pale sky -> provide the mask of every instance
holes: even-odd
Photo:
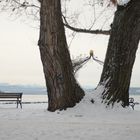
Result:
[[[45,86],[45,82],[43,72],[43,70],[40,58],[39,49],[37,45],[38,39],[38,34],[39,30],[36,28],[31,27],[30,25],[25,22],[23,22],[19,20],[11,20],[8,16],[4,14],[0,14],[0,83],[18,84],[27,85],[38,85]],[[98,35],[77,34],[71,45],[70,50],[72,58],[73,57],[81,55],[81,54],[86,56],[88,55],[90,50],[94,50],[94,54],[101,60],[104,60],[106,50],[108,41],[108,36]],[[88,62],[86,66],[79,71],[76,77],[81,86],[85,86],[96,87],[99,81],[102,70],[102,66],[97,63],[96,62],[91,60],[92,61]],[[136,86],[140,87],[140,66],[138,60],[140,60],[140,48],[137,52],[137,56],[133,71],[132,79],[131,82],[131,86]]]

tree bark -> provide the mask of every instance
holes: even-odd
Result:
[[[140,0],[132,0],[125,6],[118,6],[114,19],[110,37],[105,61],[103,70],[99,84],[100,86],[101,84],[105,86],[105,89],[102,94],[103,102],[104,102],[108,105],[112,104],[112,105],[116,102],[122,102],[122,106],[124,107],[129,105],[129,89],[132,71],[133,65],[135,60],[136,52],[140,38]]]
[[[65,109],[68,107],[72,107],[83,98],[84,94],[84,92],[80,87],[76,81],[74,74],[67,44],[66,40],[64,27],[62,19],[61,10],[61,4],[60,0],[41,0],[40,19],[40,36],[38,44],[39,44],[40,52],[46,83],[48,94],[48,110],[50,111],[54,111],[58,109],[63,110],[61,109]]]

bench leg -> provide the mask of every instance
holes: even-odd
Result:
[[[134,105],[132,105],[132,109],[134,110]]]
[[[21,100],[18,100],[17,103],[17,109],[20,103],[20,107],[22,110],[22,104]]]
[[[22,102],[20,100],[19,104],[20,102],[20,106],[22,110]]]
[[[135,104],[129,105],[132,107],[133,111],[134,109]]]
[[[17,109],[18,107],[19,101],[17,101]]]

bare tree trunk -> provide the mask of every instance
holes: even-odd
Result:
[[[103,101],[108,104],[106,105],[112,104],[112,105],[116,102],[122,101],[122,106],[124,107],[129,105],[129,89],[132,71],[133,65],[135,60],[136,52],[140,38],[140,0],[131,0],[128,4],[127,6],[118,6],[113,23],[112,29],[107,52],[103,70],[99,85],[100,84],[104,84],[105,88],[104,92],[102,93]]]
[[[66,40],[64,28],[62,20],[61,11],[61,4],[60,0],[41,0],[40,21],[41,21],[40,26],[40,36],[39,43],[41,58],[43,65],[44,72],[46,83],[48,94],[48,110],[50,111],[54,111],[58,109],[65,109],[68,107],[72,107],[83,98],[84,94],[84,92],[77,83],[75,78],[69,53]]]

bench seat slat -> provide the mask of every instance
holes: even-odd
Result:
[[[0,98],[20,98],[20,96],[0,96]]]

